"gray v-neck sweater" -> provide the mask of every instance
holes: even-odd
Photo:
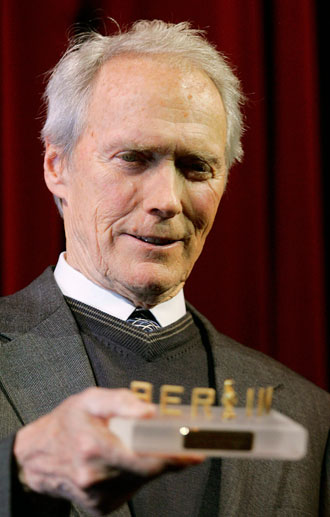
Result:
[[[149,333],[135,327],[130,324],[75,300],[66,298],[78,324],[87,353],[89,357],[97,385],[107,388],[129,387],[131,380],[142,380],[153,384],[153,402],[158,403],[160,386],[164,384],[182,385],[185,390],[182,396],[182,403],[189,404],[192,387],[198,386],[210,386],[208,356],[199,331],[190,313],[171,325]],[[188,468],[179,472],[168,473],[152,481],[139,490],[130,503],[131,514],[136,517],[197,517],[218,515],[218,507],[220,468],[219,460],[207,460],[200,465]]]

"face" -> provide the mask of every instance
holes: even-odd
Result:
[[[87,126],[76,145],[70,164],[60,161],[56,149],[49,145],[46,157],[45,177],[49,188],[62,199],[67,245],[67,262],[97,284],[121,294],[138,306],[150,307],[174,296],[184,284],[203,247],[206,237],[212,226],[226,182],[225,151],[226,133],[226,119],[221,98],[212,81],[202,72],[193,68],[184,71],[161,58],[125,57],[114,58],[103,66],[96,80],[89,107]]]

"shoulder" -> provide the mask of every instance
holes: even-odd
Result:
[[[215,369],[219,376],[233,378],[242,397],[245,397],[246,387],[272,386],[276,388],[276,393],[275,397],[278,401],[278,408],[288,415],[301,420],[306,424],[307,420],[314,418],[329,428],[330,416],[330,395],[325,391],[278,361],[258,351],[243,345],[219,332],[215,328],[208,320],[191,306],[187,304],[195,322],[205,334],[211,346]]]
[[[63,297],[55,281],[52,267],[48,267],[41,275],[25,288],[9,296],[0,298],[0,334],[8,332],[25,331],[33,327],[40,321],[48,315],[54,312],[63,301]]]

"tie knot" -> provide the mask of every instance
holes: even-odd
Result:
[[[127,322],[147,332],[151,332],[161,327],[153,315],[149,310],[145,309],[135,309],[133,313],[128,317]]]

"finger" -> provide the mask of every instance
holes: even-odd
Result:
[[[114,416],[135,417],[139,418],[152,416],[155,412],[155,405],[142,401],[128,389],[116,389],[94,388],[90,388],[78,395],[80,404],[80,408],[95,416],[103,418],[110,418]]]

